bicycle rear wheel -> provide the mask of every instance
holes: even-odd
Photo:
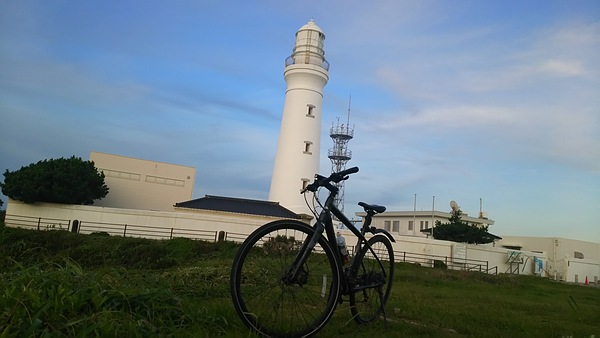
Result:
[[[239,316],[248,327],[265,336],[288,337],[303,337],[313,335],[325,325],[332,315],[336,306],[340,291],[340,274],[337,261],[334,257],[334,252],[324,237],[320,238],[315,247],[299,270],[296,278],[291,282],[286,277],[303,243],[314,236],[314,230],[303,223],[286,220],[269,223],[257,229],[243,243],[236,256],[232,267],[230,283],[233,304]]]
[[[353,279],[355,283],[349,297],[352,315],[355,321],[360,324],[363,324],[371,322],[378,318],[383,312],[391,291],[394,269],[394,258],[392,245],[389,239],[381,235],[371,237],[368,241],[377,258],[377,260],[366,244],[357,255],[353,266],[356,273]]]

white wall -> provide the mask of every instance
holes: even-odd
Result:
[[[566,269],[564,280],[581,284],[581,283],[585,283],[585,279],[587,278],[589,283],[599,283],[600,277],[600,264],[596,261],[589,260],[583,259],[572,259],[567,262],[567,271]]]
[[[230,213],[210,212],[211,211],[197,212],[179,211],[175,212],[153,211],[127,209],[77,205],[71,205],[44,203],[27,204],[9,199],[7,206],[7,226],[14,226],[10,221],[11,217],[18,216],[40,217],[57,219],[78,220],[81,224],[83,233],[98,231],[90,228],[94,223],[137,225],[154,227],[233,232],[235,233],[248,234],[261,225],[280,218]]]

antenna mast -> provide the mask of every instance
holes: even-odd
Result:
[[[345,169],[347,162],[352,158],[352,152],[348,148],[348,142],[353,138],[354,128],[354,124],[351,128],[349,125],[350,121],[351,99],[350,95],[347,116],[347,123],[339,125],[339,116],[337,119],[337,123],[331,127],[330,132],[330,136],[334,143],[333,148],[329,149],[328,156],[332,163],[332,172],[339,172]],[[344,180],[336,184],[339,190],[334,202],[338,209],[343,212],[344,208]]]

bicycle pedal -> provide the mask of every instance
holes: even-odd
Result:
[[[340,295],[338,299],[338,304],[341,304],[345,301],[349,301],[349,297],[348,299],[344,299],[342,295]]]

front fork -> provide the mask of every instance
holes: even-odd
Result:
[[[282,277],[282,282],[287,285],[292,284],[297,284],[301,285],[305,283],[305,278],[303,277],[306,273],[303,268],[304,264],[306,261],[321,237],[325,229],[331,227],[326,227],[324,222],[332,222],[328,212],[322,212],[320,215],[318,220],[313,228],[314,232],[311,237],[304,241],[301,248],[287,272]],[[329,231],[328,236],[329,238]]]

